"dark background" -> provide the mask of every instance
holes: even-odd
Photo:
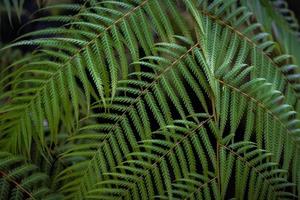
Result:
[[[288,3],[290,9],[293,10],[298,20],[299,23],[300,19],[300,0],[286,0]]]

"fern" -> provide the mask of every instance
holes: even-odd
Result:
[[[252,10],[252,12],[256,13],[258,17],[258,21],[264,25],[266,31],[270,33],[275,32],[274,36],[278,41],[281,45],[281,51],[286,53],[291,54],[293,61],[297,64],[299,64],[299,54],[297,53],[298,49],[297,44],[299,40],[299,25],[294,13],[289,9],[287,3],[283,0],[275,0],[270,2],[266,1],[260,1],[254,2],[246,1],[242,2]],[[274,24],[272,28],[271,24]]]
[[[201,0],[166,1],[150,0],[103,1],[91,0],[80,5],[74,4],[53,5],[40,10],[56,8],[74,11],[76,15],[44,17],[33,21],[56,21],[64,25],[27,33],[1,50],[27,45],[37,48],[32,55],[18,60],[2,70],[4,77],[1,81],[0,106],[0,131],[2,158],[0,162],[1,182],[0,199],[16,198],[49,199],[252,199],[297,199],[300,191],[299,145],[300,123],[299,119],[300,97],[299,69],[296,58],[291,60],[289,47],[266,26],[267,18],[251,13],[251,3],[245,1]],[[279,10],[272,10],[278,17],[272,19],[285,24]],[[37,173],[34,165],[38,166],[43,173]],[[26,160],[18,167],[21,156]],[[289,27],[295,27],[296,21]]]
[[[62,199],[62,195],[57,193],[53,193],[47,186],[47,182],[49,178],[47,174],[37,171],[38,167],[32,164],[24,162],[24,158],[18,156],[14,156],[9,153],[5,152],[1,152],[0,155],[1,159],[0,172],[1,176],[0,180],[1,190],[0,188],[1,199],[41,199],[41,198],[50,200],[51,199]]]

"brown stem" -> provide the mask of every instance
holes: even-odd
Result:
[[[0,171],[0,176],[5,177],[3,178],[7,178],[7,180],[13,183],[17,187],[25,193],[30,197],[33,199],[37,199],[35,198],[34,197],[34,196],[22,186],[17,182],[11,178],[10,179],[9,175],[2,171]]]

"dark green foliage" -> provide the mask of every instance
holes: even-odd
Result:
[[[61,199],[64,197],[61,195],[56,193],[52,193],[48,186],[49,178],[47,174],[38,171],[38,167],[32,164],[24,162],[24,158],[17,156],[13,156],[12,154],[5,152],[1,152],[0,155],[0,189],[1,199],[46,199],[48,200]]]
[[[54,16],[37,19],[41,21],[59,21],[65,24],[61,27],[49,28],[29,33],[1,50],[24,45],[37,47],[32,55],[19,60],[1,70],[6,74],[1,81],[0,106],[0,148],[1,198],[5,199],[9,197],[40,199],[74,199],[297,199],[300,191],[300,123],[299,119],[300,71],[296,60],[287,53],[296,53],[281,40],[284,36],[272,37],[272,28],[259,24],[261,18],[251,13],[252,5],[268,9],[279,4],[275,2],[253,1],[253,4],[234,0],[180,0],[141,0],[106,1],[90,0],[81,5],[72,4],[51,6],[43,9],[62,8],[78,13],[74,16]],[[281,13],[273,10],[277,17],[284,21]],[[292,28],[293,36],[298,30]],[[25,161],[20,165],[21,155]],[[28,185],[26,180],[34,180]]]

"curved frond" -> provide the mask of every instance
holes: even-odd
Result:
[[[0,198],[3,199],[48,199],[46,200],[55,199],[62,199],[63,196],[53,192],[47,185],[49,178],[46,174],[38,171],[37,166],[25,162],[23,158],[18,156],[13,156],[12,154],[5,152],[0,152]]]
[[[63,26],[43,29],[25,34],[12,44],[3,48],[1,52],[24,45],[35,49],[31,55],[1,69],[0,92],[0,150],[11,153],[0,153],[0,196],[9,197],[38,199],[50,194],[49,198],[78,199],[297,199],[300,192],[300,100],[300,71],[290,45],[285,45],[269,25],[276,20],[281,24],[284,17],[268,6],[279,6],[278,1],[261,6],[265,1],[221,0],[163,0],[90,0],[79,4],[68,4],[52,5],[40,10],[59,9],[72,11],[74,15],[48,16],[34,20],[30,23],[51,21]],[[42,174],[33,166],[16,155],[22,154],[38,166]],[[296,20],[288,26],[295,36]],[[278,12],[286,12],[286,7],[280,7]],[[259,15],[262,10],[270,12]],[[277,13],[274,19],[270,13]],[[279,30],[284,26],[277,25]]]

